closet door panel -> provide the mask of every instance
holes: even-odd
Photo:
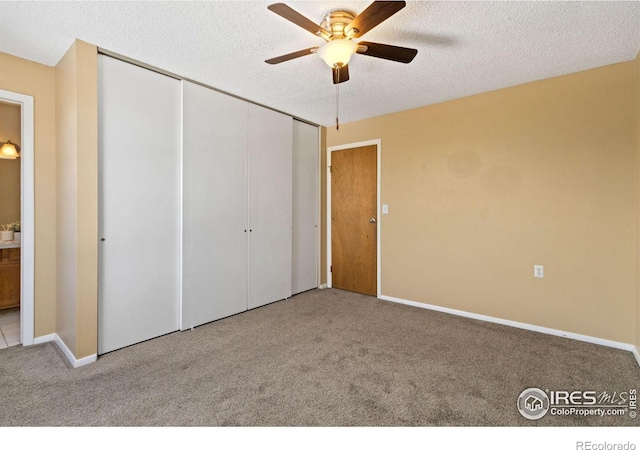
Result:
[[[318,160],[319,148],[319,131],[317,127],[293,119],[293,222],[292,245],[292,295],[318,287],[318,178],[319,164]]]
[[[104,353],[177,330],[179,326],[179,272],[180,170],[180,81],[109,57],[100,55],[98,59],[99,159],[99,231],[100,235],[99,262],[98,354]]]
[[[247,186],[246,182],[248,123],[248,103],[189,82],[183,82],[183,240],[182,330],[247,310],[247,247],[248,243],[247,216]]]
[[[250,114],[249,139],[249,227],[251,231],[249,238],[249,309],[254,308],[291,296],[292,252],[292,122],[290,117],[255,105],[249,105]]]

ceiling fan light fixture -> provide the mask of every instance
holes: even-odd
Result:
[[[327,43],[320,48],[317,53],[331,68],[340,67],[347,65],[351,57],[357,51],[357,44],[350,40],[344,39],[337,39],[339,40],[334,40]]]

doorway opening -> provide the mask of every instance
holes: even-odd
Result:
[[[381,293],[380,203],[381,139],[330,147],[327,150],[327,286],[358,292],[379,297]]]
[[[20,344],[20,263],[21,173],[20,145],[21,141],[21,105],[9,103],[0,101],[0,350]]]
[[[6,156],[16,156],[15,159],[0,159],[0,226],[3,232],[0,236],[0,337],[0,348],[13,346],[21,344],[26,346],[34,344],[34,151],[34,98],[30,96],[0,89],[0,142],[14,144],[7,146],[18,152],[18,156],[7,153],[7,148],[2,152]]]

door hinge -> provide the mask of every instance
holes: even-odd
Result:
[[[330,273],[332,273],[332,264],[330,267]]]
[[[330,173],[332,173],[332,166],[329,166]]]

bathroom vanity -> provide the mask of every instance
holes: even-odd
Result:
[[[20,270],[21,250],[19,241],[0,241],[0,309],[2,309],[20,306]]]

